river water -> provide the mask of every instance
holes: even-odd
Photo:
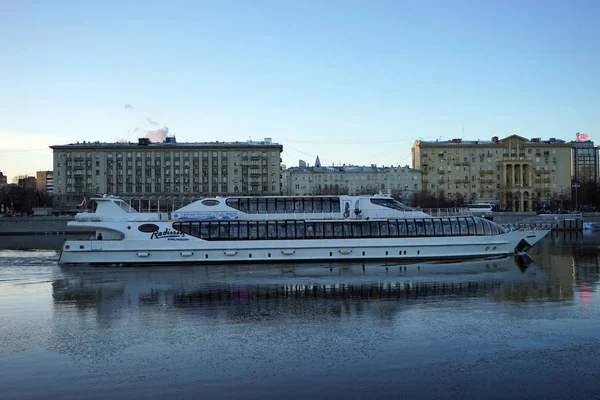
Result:
[[[294,399],[309,398],[350,399],[393,398],[484,399],[600,399],[599,234],[561,233],[546,238],[530,252],[531,258],[510,258],[447,264],[368,264],[260,265],[122,268],[58,267],[58,249],[63,237],[0,237],[0,274],[0,398],[11,399],[62,398],[93,399],[120,398]]]

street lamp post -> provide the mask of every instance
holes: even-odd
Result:
[[[560,207],[562,212],[563,208],[563,185],[560,185],[561,191],[560,195],[561,207]]]
[[[578,207],[578,188],[580,187],[580,183],[577,182],[572,184],[572,188],[576,189],[575,190],[575,210],[577,213]]]

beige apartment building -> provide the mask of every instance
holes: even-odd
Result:
[[[53,193],[53,171],[36,171],[36,190],[43,191],[50,194]]]
[[[496,205],[503,210],[526,211],[536,210],[543,204],[557,198],[569,199],[571,191],[571,145],[563,140],[552,138],[545,140],[538,138],[526,139],[515,134],[502,139],[494,137],[489,141],[466,141],[458,138],[448,141],[415,141],[412,147],[412,156],[413,168],[422,169],[422,180],[423,188],[436,195],[443,194],[450,199],[462,196],[468,202],[489,202]]]
[[[376,165],[366,166],[338,166],[322,167],[318,161],[314,167],[292,167],[283,171],[282,186],[284,195],[357,195],[366,194],[371,195],[381,193],[394,195],[409,203],[414,194],[421,191],[421,171],[404,166],[377,167]]]
[[[177,143],[174,137],[166,137],[164,142],[154,143],[143,137],[136,143],[111,143],[89,142],[53,146],[53,190],[56,202],[55,207],[66,208],[78,204],[85,197],[106,194],[149,199],[168,196],[172,199],[188,197],[239,195],[277,195],[281,193],[281,146],[267,138],[262,141],[194,143]]]

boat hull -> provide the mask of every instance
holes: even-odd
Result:
[[[69,240],[64,243],[59,264],[123,265],[206,264],[227,263],[288,262],[301,262],[328,261],[332,262],[349,261],[355,262],[388,260],[392,262],[439,260],[449,260],[496,257],[523,252],[533,246],[550,231],[544,230],[533,230],[529,231],[512,231],[501,235],[483,236],[341,239],[281,240],[208,241],[196,238],[171,238],[160,241],[154,240]]]

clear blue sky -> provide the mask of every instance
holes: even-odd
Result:
[[[318,153],[323,164],[410,164],[410,147],[415,139],[458,138],[472,139],[517,134],[527,137],[574,139],[576,131],[589,133],[591,140],[600,141],[600,1],[290,1],[107,2],[19,1],[3,2],[0,21],[0,170],[10,177],[53,167],[49,145],[88,140],[113,142],[121,137],[132,141],[151,130],[165,126],[181,141],[232,141],[270,137],[284,145],[283,161],[290,167],[301,158],[312,164]]]

